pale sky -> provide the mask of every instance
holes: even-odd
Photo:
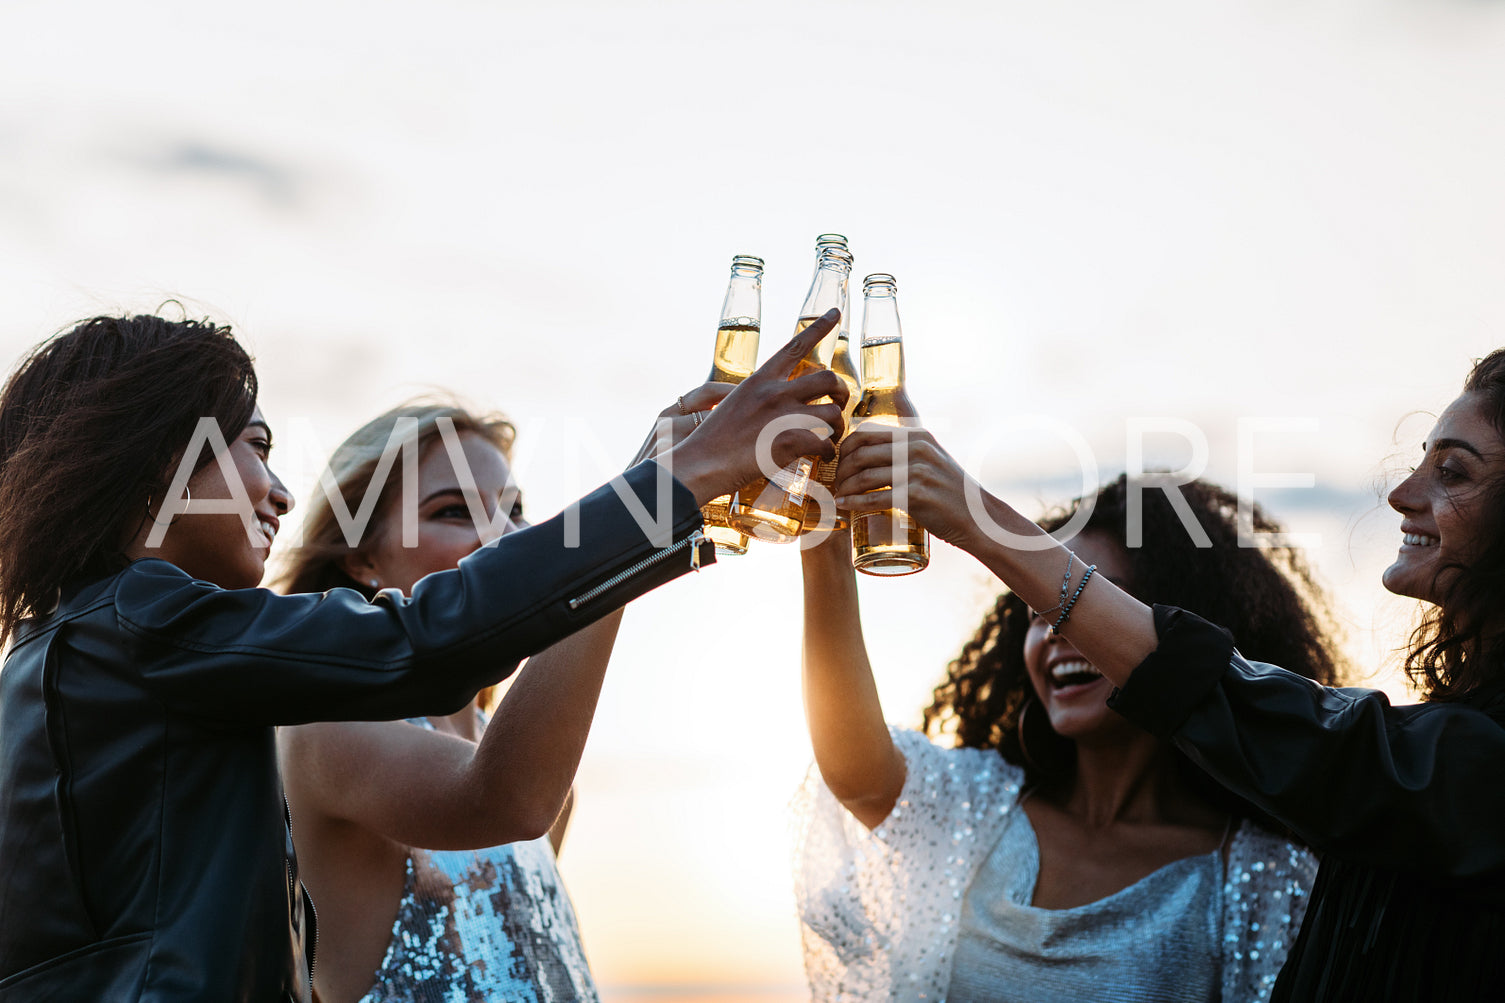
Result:
[[[1505,264],[1505,6],[1480,0],[999,3],[339,3],[329,2],[78,4],[6,0],[0,21],[0,348],[7,359],[66,323],[100,311],[149,310],[170,297],[234,325],[258,356],[265,411],[282,436],[297,421],[318,439],[282,452],[290,483],[307,494],[315,454],[391,403],[436,385],[512,414],[522,431],[516,465],[535,517],[553,512],[625,463],[657,410],[704,377],[731,255],[765,257],[764,357],[791,331],[820,231],[847,233],[861,275],[896,274],[913,399],[944,442],[990,486],[1032,514],[1080,489],[1071,450],[1021,417],[1047,415],[1084,435],[1106,477],[1125,466],[1127,418],[1172,417],[1206,431],[1212,477],[1234,482],[1241,416],[1314,422],[1260,433],[1253,470],[1315,473],[1316,487],[1257,494],[1295,530],[1323,534],[1316,557],[1352,628],[1352,652],[1371,669],[1401,640],[1409,609],[1375,587],[1399,537],[1380,485],[1415,457],[1430,420],[1456,393],[1469,361],[1502,343],[1498,273]],[[580,804],[562,863],[607,998],[647,1000],[655,983],[800,987],[785,805],[809,758],[798,692],[799,565],[793,549],[765,546],[653,593],[629,610],[579,779]],[[970,559],[939,546],[933,567],[915,578],[862,582],[870,645],[889,717],[909,724],[997,587]],[[1165,435],[1148,440],[1151,463],[1180,466],[1187,450]]]

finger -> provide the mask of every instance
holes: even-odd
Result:
[[[828,429],[824,433],[801,429],[793,429],[781,433],[775,437],[772,447],[772,451],[775,461],[783,467],[798,457],[814,457],[820,459],[828,459],[836,456],[836,448]]]
[[[754,377],[778,379],[786,379],[794,370],[800,361],[806,357],[819,341],[832,331],[840,320],[840,311],[834,306],[803,331],[798,334],[759,368]]]
[[[891,489],[886,488],[852,495],[839,495],[836,499],[837,506],[851,513],[882,511],[894,508],[893,493]]]
[[[896,471],[891,467],[873,467],[856,473],[843,476],[839,468],[832,492],[840,497],[857,496],[870,491],[890,488],[894,482]]]
[[[702,411],[709,410],[719,403],[735,389],[735,384],[719,383],[706,383],[683,394],[679,400],[683,402],[686,411]],[[679,413],[676,405],[675,414]]]
[[[848,401],[849,393],[846,383],[832,371],[824,369],[800,377],[789,382],[789,391],[797,396],[800,401],[808,402],[827,395],[834,399],[839,408],[844,406]]]
[[[847,439],[850,449],[854,451],[866,448],[878,448],[891,453],[895,441],[905,430],[870,420],[857,420]]]
[[[858,438],[859,433],[854,432],[842,441],[841,462],[837,471],[837,478],[849,477],[869,468],[892,468],[895,462],[895,450],[892,443],[888,441],[875,442]]]
[[[831,435],[839,442],[845,433],[844,414],[839,404],[835,403],[810,406],[807,411],[813,421],[822,423],[832,430]]]

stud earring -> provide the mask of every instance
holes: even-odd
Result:
[[[372,578],[369,582],[371,588],[376,589],[380,588],[378,579]]]

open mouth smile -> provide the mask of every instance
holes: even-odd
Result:
[[[1086,660],[1081,658],[1070,658],[1057,662],[1050,666],[1050,682],[1054,690],[1063,690],[1092,684],[1103,678],[1101,673]]]

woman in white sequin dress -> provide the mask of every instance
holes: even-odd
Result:
[[[886,727],[866,655],[846,534],[838,534],[805,552],[805,697],[816,763],[798,801],[801,835],[796,880],[808,976],[816,1000],[1076,1001],[1254,1001],[1266,998],[1300,924],[1317,862],[1253,808],[1212,783],[1182,755],[1105,707],[1111,686],[1064,638],[1051,633],[1052,611],[1037,615],[1006,591],[950,669],[924,716],[925,733]],[[1200,608],[1235,632],[1243,648],[1329,683],[1336,677],[1323,604],[1295,551],[1238,547],[1237,499],[1204,481],[1179,487],[1209,546],[1199,546],[1164,490],[1119,479],[1096,494],[1089,517],[1072,521],[1082,504],[1043,524],[1055,531],[1071,522],[1075,552],[1107,578],[1147,600]],[[1135,491],[1142,500],[1143,546],[1126,548],[1126,521]],[[1257,514],[1260,532],[1276,528]]]
[[[619,610],[529,660],[488,722],[482,712],[491,700],[487,692],[449,716],[394,722],[319,723],[279,730],[279,748],[302,874],[318,911],[319,961],[314,978],[322,1003],[474,1003],[481,1001],[595,1001],[597,997],[574,913],[554,861],[569,813],[567,801],[621,618]],[[509,464],[513,427],[498,416],[481,417],[445,402],[395,408],[367,424],[337,449],[328,466],[349,513],[358,513],[375,480],[379,482],[373,518],[352,546],[324,491],[314,493],[303,539],[278,579],[283,592],[309,592],[344,586],[372,595],[387,588],[407,592],[425,574],[452,567],[479,546],[527,524]],[[401,461],[381,480],[381,457],[403,421],[396,440],[415,444],[416,484],[406,484]],[[416,499],[416,521],[404,528],[405,489]],[[701,390],[685,397],[693,405],[715,403]]]

